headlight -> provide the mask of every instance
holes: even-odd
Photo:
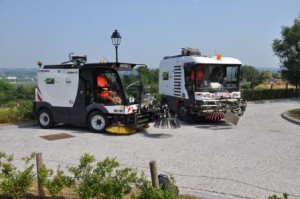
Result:
[[[129,97],[129,103],[134,103],[135,99],[134,97]]]
[[[240,98],[241,96],[241,92],[232,92],[231,97],[234,98]]]

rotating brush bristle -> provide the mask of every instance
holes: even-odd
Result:
[[[164,129],[173,129],[180,128],[180,125],[177,119],[176,118],[172,118],[160,117],[160,119],[159,117],[154,125],[154,127]]]
[[[177,120],[177,119],[173,117],[170,113],[170,111],[167,105],[163,105],[165,106],[162,106],[162,112],[160,116],[156,121],[154,125],[154,127],[164,129],[173,129],[180,128],[180,124]]]
[[[123,125],[112,125],[106,128],[106,132],[111,133],[109,134],[124,135],[128,135],[136,133],[136,129]]]

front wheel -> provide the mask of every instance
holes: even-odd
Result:
[[[53,117],[50,111],[51,110],[45,109],[43,109],[38,112],[38,122],[41,127],[41,128],[48,129],[53,127],[54,125]]]
[[[105,132],[105,130],[108,125],[108,120],[106,116],[106,115],[99,111],[95,111],[90,114],[88,118],[88,123],[89,127],[92,131],[97,133],[101,133]]]

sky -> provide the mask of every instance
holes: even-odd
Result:
[[[300,13],[300,0],[294,0],[71,0],[0,0],[0,68],[29,68],[38,67],[36,61],[40,60],[45,64],[58,64],[69,59],[68,55],[72,52],[78,55],[86,55],[90,64],[105,59],[111,62],[115,61],[115,49],[110,38],[114,30],[118,30],[122,37],[121,43],[118,49],[119,62],[126,62],[144,64],[151,68],[157,68],[161,59],[165,56],[176,55],[180,54],[181,48],[186,47],[198,48],[203,55],[214,55],[219,53],[225,56],[237,58],[245,65],[251,65],[258,68],[263,67],[279,67],[279,60],[272,51],[272,43],[274,39],[281,38],[281,30],[283,26],[291,26],[294,20]]]

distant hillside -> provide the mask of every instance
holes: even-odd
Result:
[[[257,67],[256,69],[260,71],[260,72],[263,71],[269,71],[273,73],[276,73],[281,70],[280,69],[279,67]]]
[[[4,68],[0,68],[0,77],[23,77],[32,78],[36,77],[37,69],[35,68]]]

